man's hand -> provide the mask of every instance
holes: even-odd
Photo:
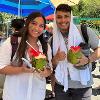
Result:
[[[58,50],[55,56],[56,60],[61,61],[63,61],[66,57],[66,53],[64,51],[60,51],[60,48],[58,48]]]
[[[86,56],[85,57],[83,53],[82,56],[79,60],[78,58],[78,62],[80,63],[74,65],[78,67],[79,66],[81,66],[89,63],[89,60]]]
[[[52,62],[52,63],[54,66],[58,64],[59,61],[61,61],[65,60],[66,56],[66,53],[64,51],[60,51],[60,48],[58,48],[58,50],[55,56],[53,57]]]

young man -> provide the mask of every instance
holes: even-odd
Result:
[[[96,36],[94,31],[89,28],[88,29],[89,40],[89,44],[90,44],[92,49],[94,49],[94,52],[88,57],[86,57],[83,53],[82,56],[79,60],[79,63],[74,65],[68,62],[67,57],[67,53],[71,46],[77,46],[82,42],[84,42],[84,40],[81,34],[77,28],[73,23],[71,8],[69,5],[65,4],[61,4],[56,8],[55,15],[54,28],[53,33],[54,31],[53,38],[53,54],[52,63],[55,68],[55,96],[56,100],[91,100],[92,89],[91,86],[93,82],[92,80],[91,69],[91,65],[90,63],[94,61],[100,57],[100,41]],[[84,69],[82,69],[80,68],[81,64],[84,68],[84,65],[86,65]]]

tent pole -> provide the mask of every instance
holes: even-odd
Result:
[[[21,11],[20,13],[21,7],[21,0],[19,0],[18,7],[18,18],[20,18],[20,17]]]

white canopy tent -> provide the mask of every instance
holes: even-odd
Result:
[[[64,3],[70,5],[74,5],[78,4],[80,0],[51,0],[51,1],[56,8],[59,4],[63,4]]]

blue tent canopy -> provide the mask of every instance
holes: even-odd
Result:
[[[54,9],[55,9],[51,2],[49,1],[51,0],[1,0],[0,5],[0,12],[4,12],[14,14],[20,16],[26,16],[32,12],[35,11],[33,12],[38,11],[39,11],[45,15],[46,16],[47,16],[54,13]]]

